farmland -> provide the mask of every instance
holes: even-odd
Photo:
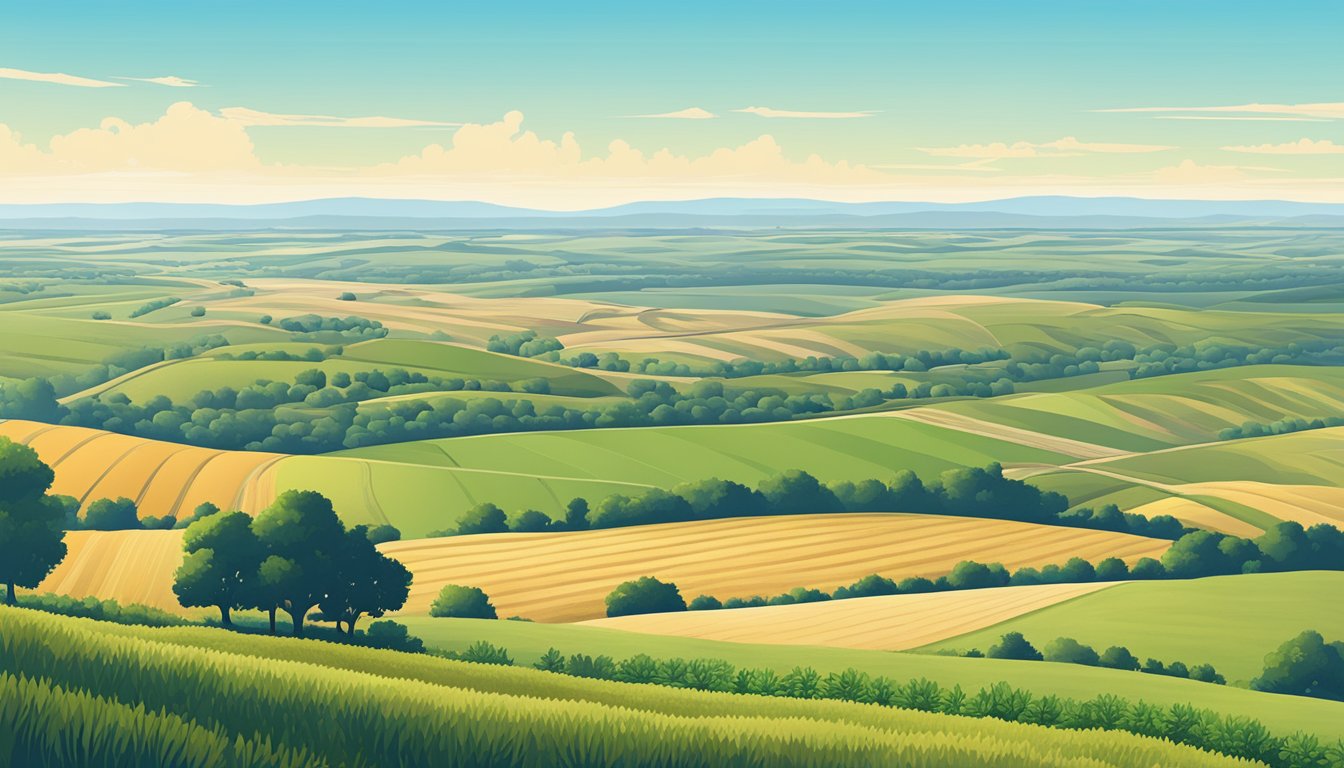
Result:
[[[959,560],[1001,561],[1009,567],[1055,563],[1076,555],[1090,558],[1159,556],[1167,542],[1121,534],[999,521],[898,514],[833,514],[720,520],[569,533],[482,535],[413,540],[383,544],[382,551],[407,565],[416,577],[404,613],[425,613],[440,588],[449,582],[485,587],[502,613],[547,622],[577,621],[602,616],[604,596],[619,583],[651,572],[674,581],[692,594],[707,593],[723,598],[784,592],[798,586],[835,588],[875,572],[892,577],[945,575]],[[39,589],[177,609],[176,600],[168,589],[181,557],[180,533],[155,531],[71,532],[69,556]],[[731,574],[719,566],[728,556],[736,562]]]
[[[868,576],[939,579],[966,560],[1018,568],[1163,557],[1172,541],[1120,533],[1133,521],[1059,517],[1017,523],[1021,497],[930,514],[930,508],[859,506],[697,514],[588,527],[606,503],[718,479],[760,488],[797,469],[823,484],[895,482],[907,472],[944,494],[943,473],[1001,465],[1004,477],[1064,495],[1072,512],[1107,508],[1252,540],[1286,520],[1309,526],[1344,522],[1335,419],[1344,418],[1344,302],[1299,298],[1333,256],[1307,264],[1276,253],[1336,242],[1334,232],[1233,232],[988,232],[962,239],[939,232],[496,234],[335,233],[5,236],[0,263],[27,264],[37,251],[54,259],[33,277],[0,281],[0,316],[15,332],[0,340],[0,435],[32,448],[83,513],[100,499],[129,498],[141,518],[185,520],[203,502],[257,516],[290,489],[321,492],[345,526],[395,526],[398,538],[376,548],[411,572],[405,600],[387,614],[435,650],[461,653],[485,640],[530,666],[553,647],[566,654],[708,658],[785,674],[802,665],[976,690],[1004,682],[1035,694],[1084,700],[1103,690],[1166,707],[1184,703],[1330,739],[1341,738],[1339,703],[1246,690],[1272,649],[1304,629],[1337,641],[1344,630],[1322,607],[1339,587],[1326,570],[1123,581],[1087,579],[606,618],[606,597],[620,584],[649,576],[674,584],[683,598],[770,598],[800,587],[830,592]],[[497,705],[550,724],[554,698],[591,703],[596,731],[613,705],[688,743],[721,744],[682,716],[746,717],[766,744],[783,716],[840,722],[803,702],[757,714],[702,700],[652,712],[620,684],[442,662],[429,680],[360,678],[361,690],[414,719]],[[36,591],[148,605],[197,621],[220,619],[215,607],[183,607],[172,587],[184,557],[182,530],[78,530],[66,533],[67,554]],[[1060,635],[1163,659],[1213,663],[1232,686],[1074,665],[937,655],[987,645],[1011,629],[1042,645]],[[320,687],[323,662],[269,637],[254,647],[204,627],[158,631],[64,625],[55,633],[167,657],[200,646],[277,666],[264,672]],[[504,621],[433,618],[429,607],[446,584],[481,588]],[[892,748],[887,725],[848,720],[815,744]],[[500,507],[513,531],[459,532],[487,502]],[[382,656],[351,648],[341,663],[372,676],[390,670]],[[561,525],[572,499],[585,498],[593,516],[573,529]],[[236,613],[245,629],[265,627],[266,613],[240,603]],[[528,509],[550,516],[547,531],[516,527]],[[1004,271],[1002,259],[1030,254],[1037,271]],[[1235,266],[1260,259],[1274,264],[1252,278]]]

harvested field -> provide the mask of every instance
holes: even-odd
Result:
[[[705,593],[721,598],[777,594],[798,586],[831,589],[875,572],[890,577],[945,575],[958,561],[1002,562],[1008,568],[1062,562],[1074,556],[1095,560],[1114,555],[1129,560],[1161,554],[1168,542],[1115,533],[983,519],[881,513],[744,518],[565,533],[480,535],[396,542],[381,547],[413,570],[415,579],[405,613],[423,613],[445,583],[479,586],[490,595],[501,616],[518,615],[540,621],[557,622],[593,619],[604,615],[604,597],[621,582],[647,575],[677,583],[686,599]]]
[[[910,595],[885,596],[779,606],[618,617],[583,622],[588,625],[643,633],[749,643],[808,645],[877,650],[906,650],[981,629],[1083,595],[1112,587],[1117,583],[1093,583],[1008,587]]]

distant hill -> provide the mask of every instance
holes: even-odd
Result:
[[[81,204],[0,204],[0,227],[14,229],[69,230],[199,229],[203,230],[284,229],[493,229],[548,230],[560,229],[827,228],[965,229],[1040,228],[1111,229],[1229,226],[1344,227],[1344,205],[1270,200],[1244,201],[1160,200],[1135,198],[1039,196],[966,203],[937,203],[905,201],[849,203],[805,199],[725,198],[678,201],[648,201],[582,211],[556,211],[510,207],[476,201],[442,201],[359,198],[338,198],[252,205],[153,203]]]

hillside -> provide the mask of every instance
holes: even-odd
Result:
[[[979,519],[884,513],[741,518],[564,533],[475,535],[393,542],[380,546],[381,551],[405,563],[416,577],[403,614],[425,613],[444,583],[467,584],[485,589],[502,615],[552,622],[598,618],[604,614],[603,598],[621,582],[651,574],[676,582],[690,598],[703,592],[721,597],[772,595],[800,586],[831,589],[875,572],[890,577],[945,575],[960,560],[1000,561],[1010,568],[1062,562],[1075,555],[1087,558],[1157,556],[1169,545],[1166,541],[1100,531]],[[180,612],[170,588],[174,571],[181,562],[180,532],[143,531],[70,533],[70,554],[39,589],[140,603]],[[730,559],[734,565],[729,572],[721,566]]]
[[[1211,663],[1231,681],[1247,681],[1261,672],[1265,656],[1288,638],[1310,628],[1332,638],[1344,636],[1344,617],[1328,608],[1344,588],[1344,574],[1337,572],[1303,572],[1207,578],[1187,581],[1127,583],[1000,622],[985,629],[953,634],[925,646],[920,650],[987,648],[1004,632],[1017,631],[1039,645],[1065,635],[1101,649],[1110,645],[1124,645],[1139,657]]]
[[[6,652],[0,659],[0,671],[30,675],[40,681],[24,685],[7,675],[0,678],[8,702],[26,707],[23,717],[13,705],[0,715],[12,749],[44,764],[103,761],[153,762],[166,753],[185,766],[286,765],[425,763],[466,752],[486,764],[508,762],[523,742],[548,755],[575,753],[590,765],[619,765],[630,759],[672,766],[703,764],[706,757],[724,761],[785,759],[798,766],[865,765],[915,761],[934,767],[972,763],[1006,765],[1024,756],[1039,765],[1070,766],[1081,760],[1124,768],[1174,762],[1209,767],[1243,763],[1144,737],[1047,729],[834,702],[809,702],[630,686],[377,651],[235,635],[204,629],[167,632],[112,626],[3,608]],[[136,665],[109,664],[124,654],[135,654]],[[46,738],[59,721],[69,739]],[[81,714],[74,722],[60,715],[77,707]],[[247,688],[245,701],[226,692]],[[213,653],[191,653],[207,646]]]

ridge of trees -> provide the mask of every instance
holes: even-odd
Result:
[[[936,481],[926,483],[910,470],[898,471],[888,482],[876,479],[823,483],[806,471],[791,470],[763,479],[753,488],[740,483],[713,478],[683,483],[666,490],[654,488],[635,496],[612,495],[593,505],[581,497],[570,500],[563,520],[554,520],[538,510],[522,510],[510,519],[500,507],[487,501],[468,511],[454,529],[431,532],[431,536],[489,533],[580,530],[739,517],[848,512],[895,512],[974,517],[1103,530],[1176,540],[1190,530],[1170,515],[1148,516],[1122,512],[1116,506],[1071,509],[1067,498],[1059,493],[1042,491],[1026,482],[1005,477],[998,463],[979,468],[960,468],[944,471]]]

